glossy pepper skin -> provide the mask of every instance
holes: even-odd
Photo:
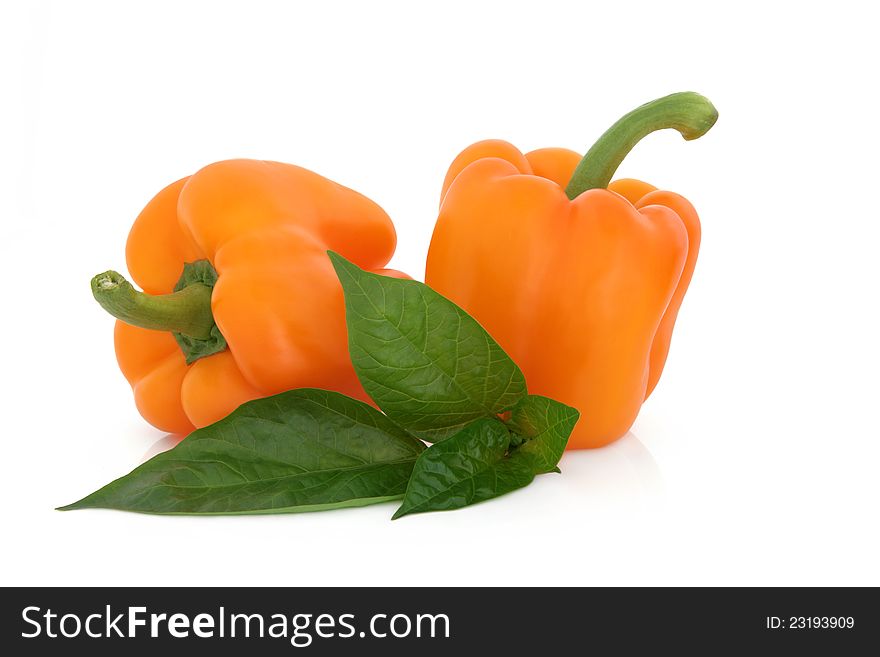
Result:
[[[94,278],[92,288],[98,301],[116,317],[115,344],[119,366],[133,389],[137,408],[147,421],[166,432],[185,434],[223,418],[243,402],[298,387],[326,388],[367,400],[348,357],[342,290],[326,251],[336,250],[362,267],[388,275],[405,276],[383,268],[394,252],[397,237],[390,219],[380,207],[363,196],[301,167],[274,162],[232,159],[212,164],[162,190],[137,217],[127,241],[126,260],[131,276],[146,294],[137,293],[114,271]],[[223,341],[216,352],[202,357],[184,350],[171,333],[182,326],[196,337],[209,340],[213,327],[162,315],[176,312],[174,290],[187,262],[209,264],[217,274],[213,287],[185,287],[203,307],[197,311],[218,329]]]
[[[493,140],[471,145],[455,159],[444,182],[439,216],[428,253],[426,283],[476,317],[523,370],[530,392],[548,396],[580,409],[581,418],[569,441],[569,449],[601,447],[623,436],[633,424],[642,404],[657,384],[667,356],[674,322],[694,270],[700,241],[700,222],[691,204],[682,197],[633,179],[607,183],[621,158],[619,143],[613,157],[597,158],[595,146],[584,158],[572,151],[550,147],[524,154],[508,142]],[[711,110],[695,132],[682,130],[686,138],[695,138],[710,128],[717,115],[704,98]],[[590,172],[596,180],[577,185],[575,170]],[[628,151],[638,139],[624,145]]]

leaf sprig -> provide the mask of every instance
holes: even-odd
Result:
[[[550,398],[528,395],[523,373],[479,323],[462,309],[422,283],[368,273],[334,252],[328,253],[344,290],[350,355],[361,384],[382,412],[363,402],[327,390],[299,389],[248,402],[219,422],[193,432],[181,443],[63,510],[105,508],[160,514],[253,514],[288,513],[357,506],[402,499],[394,518],[414,513],[456,509],[499,496],[528,485],[539,474],[558,471],[558,463],[579,416],[578,411]]]

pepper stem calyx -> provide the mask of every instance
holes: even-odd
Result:
[[[207,260],[185,264],[183,275],[172,293],[160,295],[151,295],[137,290],[118,272],[108,271],[94,277],[91,281],[92,294],[101,307],[114,317],[128,324],[147,329],[172,332],[188,363],[223,350],[228,346],[216,324],[211,305],[213,286],[217,279],[217,273]]]
[[[706,133],[717,122],[718,112],[708,99],[694,92],[680,92],[647,103],[630,112],[620,119],[599,138],[578,164],[565,190],[568,197],[572,200],[587,190],[607,187],[624,158],[640,140],[655,131],[670,128],[677,130],[687,140],[697,139]]]

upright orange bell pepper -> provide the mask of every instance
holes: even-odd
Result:
[[[530,392],[554,398],[578,409],[582,415],[569,441],[569,448],[597,448],[623,436],[630,429],[642,404],[657,383],[666,360],[674,322],[694,270],[700,239],[700,222],[691,204],[680,196],[634,180],[609,181],[625,156],[647,133],[673,127],[689,140],[703,136],[717,120],[717,112],[708,100],[694,93],[679,93],[643,105],[621,119],[601,137],[584,157],[566,149],[543,149],[524,154],[507,142],[494,140],[475,143],[455,158],[444,183],[439,216],[428,253],[426,283],[474,315],[523,369]]]
[[[144,291],[140,292],[113,270],[94,277],[91,290],[99,303],[118,320],[115,331],[116,354],[121,370],[133,388],[137,407],[147,421],[165,431],[184,434],[222,418],[245,401],[300,387],[326,388],[367,400],[349,360],[342,290],[326,250],[338,251],[363,268],[394,276],[406,276],[383,268],[394,252],[397,240],[391,220],[379,206],[363,196],[307,170],[289,164],[250,160],[232,160],[215,163],[163,189],[138,216],[127,240],[126,259],[132,278]]]

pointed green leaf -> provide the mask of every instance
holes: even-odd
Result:
[[[194,432],[174,448],[156,456],[123,477],[62,510],[99,507],[162,514],[234,514],[283,513],[362,505],[401,498],[417,457],[425,448],[422,442],[412,437],[371,406],[334,392],[303,388],[248,402],[219,422]]]
[[[511,411],[511,416],[507,423],[510,429],[523,441],[516,451],[532,458],[536,474],[558,471],[557,465],[563,453],[571,433],[579,418],[579,412],[573,408],[549,398],[534,395],[530,395],[522,399]]]
[[[504,423],[495,419],[482,419],[476,421],[455,435],[428,448],[417,460],[402,504],[392,518],[398,518],[411,513],[456,509],[496,497],[528,485],[535,476],[530,458],[507,457],[511,435]]]
[[[329,253],[344,290],[350,354],[357,374],[367,393],[389,417],[416,436],[434,442],[450,437],[475,419],[492,417],[516,404],[526,393],[526,384],[522,372],[478,322],[463,310],[422,283],[382,276],[364,271],[338,254]]]

